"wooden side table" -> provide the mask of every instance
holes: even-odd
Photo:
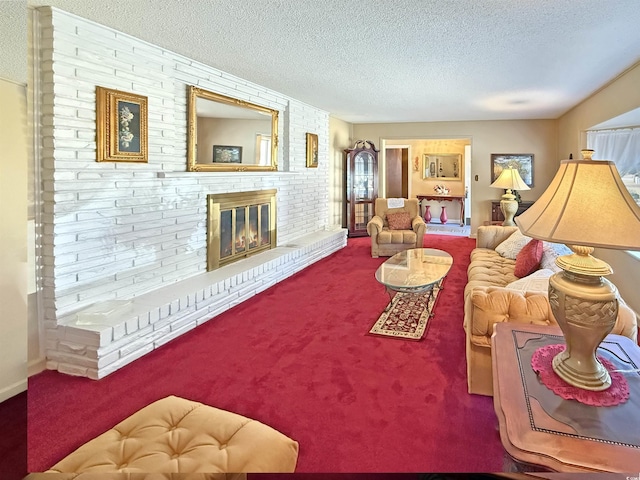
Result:
[[[449,201],[459,201],[460,205],[460,226],[464,226],[465,222],[465,203],[466,195],[441,195],[435,194],[433,195],[416,195],[416,196],[421,204],[422,200]]]
[[[571,400],[565,400],[555,394],[539,381],[531,366],[531,357],[536,350],[545,345],[565,343],[560,329],[555,327],[499,323],[496,327],[492,340],[492,356],[494,391],[494,407],[498,418],[501,440],[507,453],[520,464],[561,472],[639,472],[640,465],[640,375],[637,371],[624,374],[630,389],[630,397],[624,404],[608,407],[593,407]],[[640,347],[626,337],[610,334],[598,348],[598,353],[622,370],[637,370],[640,366]]]

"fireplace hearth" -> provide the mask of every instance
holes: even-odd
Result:
[[[207,248],[207,267],[208,271],[214,270],[222,266],[235,261],[275,247],[276,243],[276,189],[208,195]]]

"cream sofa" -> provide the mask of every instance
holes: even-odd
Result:
[[[506,287],[519,278],[514,275],[515,260],[504,258],[495,251],[496,247],[510,236],[519,227],[487,226],[480,226],[477,231],[476,247],[471,254],[471,262],[468,268],[468,281],[464,293],[464,327],[466,335],[466,351],[468,391],[475,394],[492,395],[491,337],[496,323],[509,321],[526,324],[549,325],[557,325],[549,304],[546,292],[540,291],[518,291]],[[624,335],[637,342],[637,319],[633,310],[620,300],[618,319],[612,333]]]

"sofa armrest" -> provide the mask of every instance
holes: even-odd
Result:
[[[481,248],[494,249],[514,232],[519,228],[515,226],[486,225],[478,227],[476,241],[476,247]]]
[[[382,218],[378,215],[374,215],[367,224],[367,232],[371,237],[376,236],[382,231],[384,223]]]
[[[524,324],[547,325],[558,325],[546,295],[539,292],[522,292],[501,287],[479,287],[472,288],[465,301],[465,331],[471,342],[479,346],[489,347],[495,324],[502,322],[512,322]],[[625,336],[637,343],[638,324],[635,312],[620,298],[619,305],[618,317],[611,333]]]
[[[417,216],[412,219],[412,230],[418,235],[424,235],[426,231],[426,224],[421,216]]]
[[[638,326],[637,317],[634,310],[629,307],[620,297],[619,300],[619,307],[617,320],[611,333],[622,335],[631,339],[637,344]]]
[[[548,299],[544,293],[536,292],[522,292],[501,287],[475,287],[466,298],[465,305],[465,331],[471,342],[479,346],[490,347],[490,342],[494,329],[494,324],[502,322],[512,322],[524,324],[547,325],[558,325],[552,313]]]

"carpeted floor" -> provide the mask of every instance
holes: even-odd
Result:
[[[27,392],[23,392],[0,403],[0,437],[0,478],[3,480],[19,480],[24,478],[27,474]]]
[[[366,333],[389,301],[383,286],[377,283],[373,274],[384,258],[371,259],[369,237],[349,239],[347,247],[105,378],[97,381],[46,371],[29,379],[29,471],[42,471],[81,445],[152,401],[173,394],[232,411],[262,421],[301,443],[297,472],[499,472],[502,468],[503,453],[491,398],[467,394],[462,294],[473,240],[465,237],[426,235],[425,247],[440,248],[451,253],[455,261],[439,297],[434,317],[430,320],[429,333],[421,342],[395,341]]]

